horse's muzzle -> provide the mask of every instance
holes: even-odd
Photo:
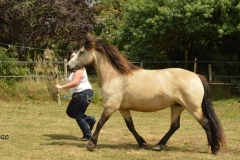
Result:
[[[68,64],[67,66],[67,70],[70,72],[72,72],[76,69],[74,68],[70,68]]]

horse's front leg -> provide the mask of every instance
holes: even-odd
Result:
[[[135,138],[138,143],[139,147],[140,148],[144,148],[145,150],[146,146],[146,143],[144,139],[139,135],[135,129],[132,119],[131,114],[129,110],[119,110],[122,115],[129,130],[131,131]]]
[[[95,146],[97,145],[98,137],[99,133],[101,129],[105,123],[116,110],[108,108],[104,108],[104,110],[97,124],[95,131],[88,144],[87,147],[88,150],[93,151]]]

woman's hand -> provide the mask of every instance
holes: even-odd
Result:
[[[57,84],[55,85],[56,89],[62,89],[62,86]]]

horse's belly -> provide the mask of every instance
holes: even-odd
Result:
[[[168,107],[173,104],[170,101],[166,100],[161,100],[158,98],[153,98],[149,99],[129,99],[123,102],[119,109],[125,109],[137,111],[146,112],[154,112]]]

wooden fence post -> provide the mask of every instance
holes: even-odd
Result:
[[[140,67],[143,68],[143,62],[140,62]]]
[[[66,83],[67,79],[67,59],[64,59],[64,80]]]
[[[58,84],[58,68],[57,59],[54,59],[54,69],[55,79],[55,83]],[[57,101],[60,106],[61,103],[60,98],[59,89],[57,89]]]
[[[208,68],[209,76],[209,83],[212,83],[212,68],[211,64],[208,64]]]
[[[196,73],[197,67],[197,58],[195,58],[194,65],[194,73]]]

